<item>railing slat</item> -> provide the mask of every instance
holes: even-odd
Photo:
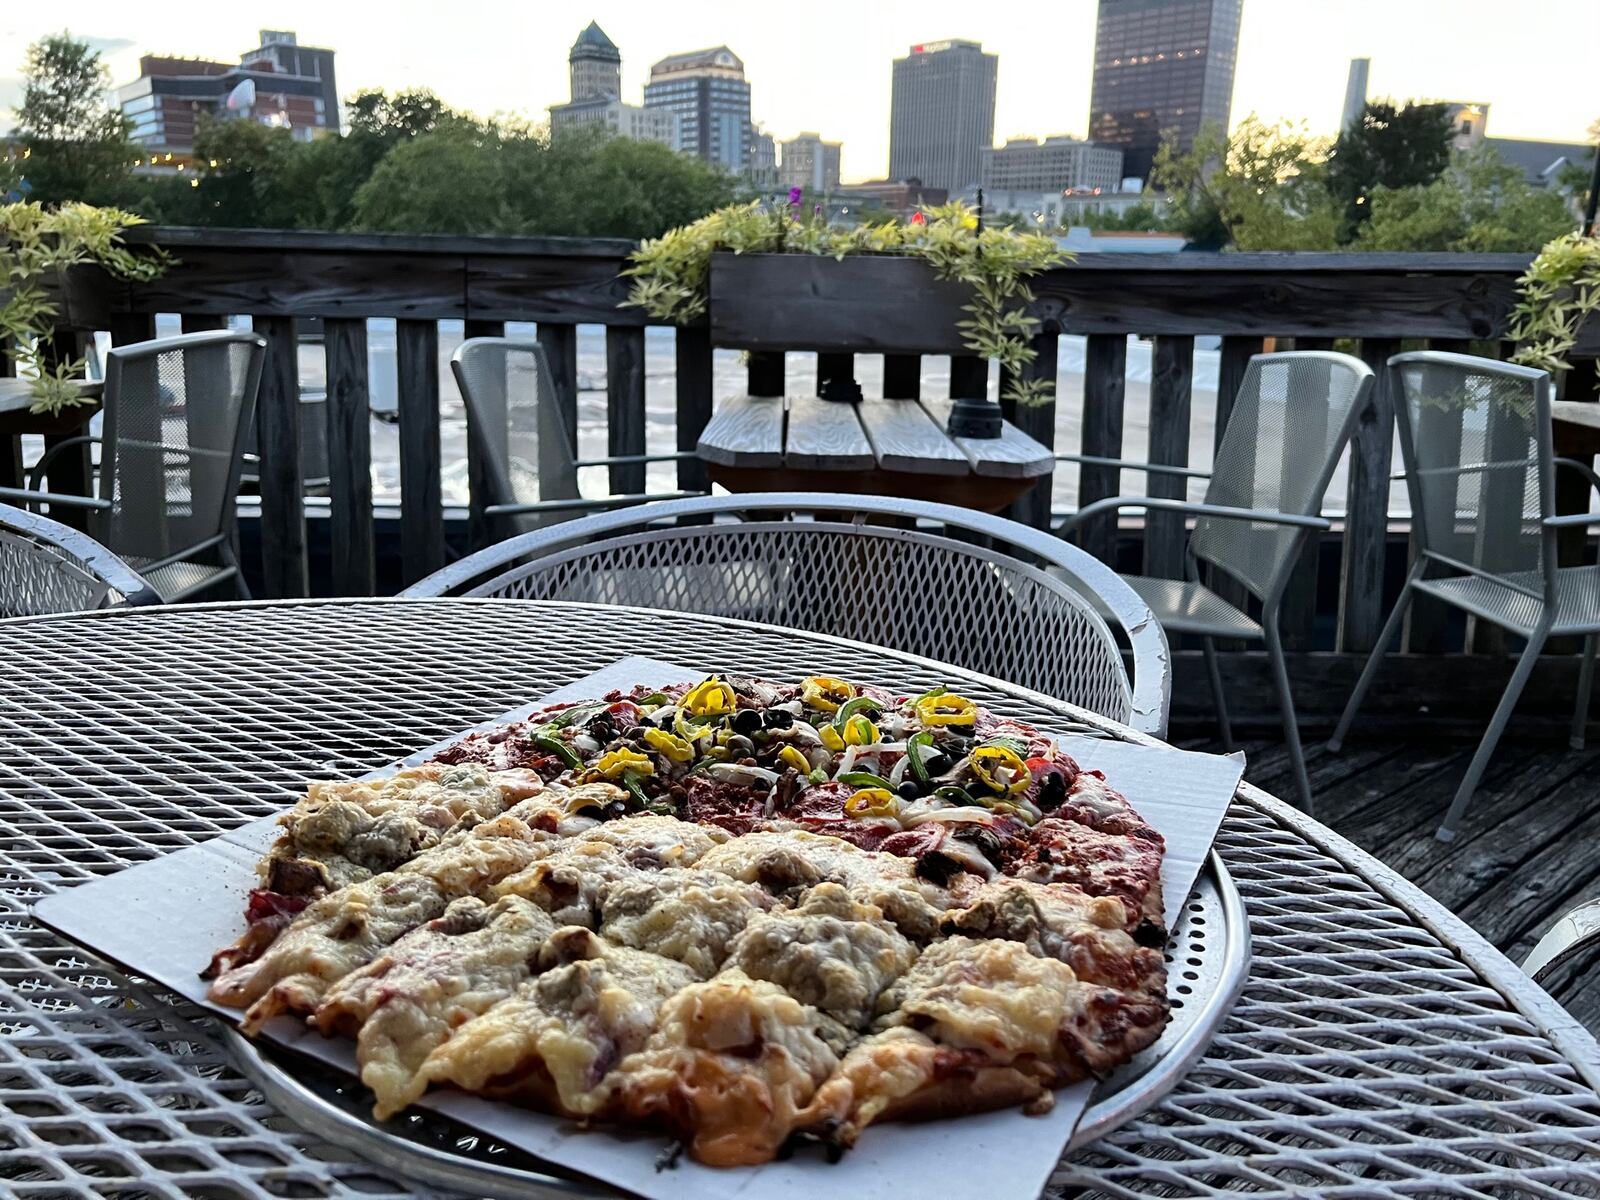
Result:
[[[402,575],[406,583],[413,582],[440,568],[444,562],[443,518],[439,468],[441,458],[438,324],[433,320],[400,319],[396,332],[400,462]]]
[[[676,431],[676,450],[694,453],[701,432],[709,421],[712,413],[714,376],[712,350],[708,327],[701,325],[677,328],[675,343]],[[710,486],[705,463],[697,458],[681,459],[677,465],[677,484],[680,491],[708,491]]]
[[[1377,374],[1369,403],[1358,419],[1350,444],[1348,490],[1340,588],[1338,651],[1361,653],[1373,650],[1387,613],[1384,603],[1383,582],[1394,421],[1393,402],[1385,363],[1400,347],[1397,339],[1369,338],[1361,343],[1361,356]]]
[[[333,587],[336,595],[364,596],[376,593],[375,544],[372,502],[367,327],[363,318],[330,318],[323,322],[327,401],[331,563]]]
[[[545,353],[551,374],[562,425],[574,457],[577,452],[577,327],[570,323],[540,322],[537,328],[537,339]]]
[[[1448,626],[1452,608],[1421,593],[1415,595],[1406,615],[1401,644],[1406,652],[1438,654],[1449,649]],[[1462,413],[1455,405],[1424,408],[1417,424],[1416,435],[1423,444],[1442,442],[1451,446],[1459,443]],[[1428,344],[1428,349],[1446,352],[1468,354],[1472,352],[1471,342],[1464,339],[1433,339]],[[1424,579],[1452,572],[1430,561],[1424,568]],[[1418,554],[1418,539],[1414,529],[1409,540],[1408,567]],[[1402,399],[1396,395],[1391,401],[1397,404]]]
[[[854,355],[849,353],[817,353],[817,378],[819,389],[823,381],[829,379],[853,379],[855,367]]]
[[[487,466],[476,439],[469,432],[466,442],[467,472],[469,496],[468,521],[468,543],[470,549],[475,550],[487,546],[492,539],[492,524],[485,513],[485,507],[491,502],[493,487],[489,477]],[[464,340],[476,338],[505,336],[505,322],[494,320],[470,319],[463,323]],[[455,399],[456,389],[452,388],[450,395]]]
[[[298,381],[298,344],[294,318],[278,316],[254,317],[253,329],[268,340],[256,409],[264,588],[270,598],[301,597],[310,593],[301,465],[301,409]]]
[[[1290,651],[1311,649],[1314,641],[1318,588],[1320,537],[1314,532],[1307,540],[1306,544],[1285,588],[1281,611],[1282,643]],[[1314,440],[1325,436],[1326,409],[1320,408],[1313,412],[1304,414],[1299,419],[1315,423],[1304,427],[1305,437]],[[1295,350],[1327,350],[1333,347],[1333,338],[1296,337],[1293,344]],[[1288,470],[1287,459],[1283,465]]]
[[[1234,404],[1251,358],[1264,350],[1263,339],[1258,336],[1223,337],[1220,351],[1216,414],[1214,425],[1214,451],[1220,448],[1223,437],[1229,426],[1236,418]],[[1245,586],[1224,573],[1216,572],[1209,580],[1209,586],[1222,598],[1242,609],[1247,609],[1249,594]],[[1245,643],[1234,639],[1218,639],[1218,649],[1236,650],[1244,648]],[[1253,439],[1247,439],[1247,444],[1253,445]]]
[[[1113,459],[1122,457],[1127,338],[1123,335],[1091,335],[1087,338],[1080,453],[1085,456]],[[1120,468],[1084,463],[1079,466],[1078,507],[1119,494]],[[1117,534],[1117,517],[1113,513],[1082,528],[1077,537],[1082,548],[1108,564],[1114,565]]]
[[[1164,335],[1154,338],[1150,397],[1149,462],[1180,466],[1187,466],[1192,392],[1193,336]],[[1146,517],[1144,574],[1178,579],[1183,575],[1186,526],[1183,514],[1150,512]],[[1148,492],[1151,496],[1183,498],[1187,495],[1185,478],[1158,473],[1150,478]]]
[[[752,352],[748,357],[747,369],[748,393],[753,396],[781,396],[785,394],[786,386],[785,355],[781,352]]]
[[[982,399],[988,397],[989,361],[973,355],[952,355],[950,361],[950,394],[951,398]]]
[[[1053,388],[1043,403],[1024,406],[1008,405],[1007,418],[1022,431],[1053,450],[1055,444],[1056,418],[1056,394]],[[1030,488],[1009,507],[1006,514],[1013,520],[1042,529],[1049,529],[1054,476],[1053,472],[1038,478]],[[1054,325],[1049,323],[1031,341],[1037,357],[1024,370],[1025,379],[1057,381],[1059,334]]]
[[[913,354],[886,354],[883,358],[883,396],[888,399],[919,399],[921,390],[921,356]]]
[[[643,327],[611,327],[606,330],[607,365],[607,442],[609,455],[640,455],[646,452],[645,340]],[[633,494],[645,491],[645,464],[614,464],[608,468],[610,491],[614,494]]]

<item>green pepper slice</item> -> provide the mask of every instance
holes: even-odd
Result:
[[[839,775],[836,780],[853,787],[874,787],[892,791],[893,787],[887,780],[880,776],[870,772],[860,771],[853,771]]]
[[[932,795],[936,798],[949,801],[959,806],[971,806],[977,803],[972,795],[962,788],[954,785],[944,785],[935,789]]]
[[[825,769],[821,768],[816,768],[807,775],[807,778],[810,783],[817,784],[828,782],[829,777]]]
[[[919,751],[925,748],[932,748],[934,738],[931,732],[923,730],[913,734],[907,741],[906,751],[911,774],[919,784],[926,786],[931,784],[931,777]]]
[[[882,711],[882,705],[876,700],[867,696],[858,696],[848,701],[839,708],[833,720],[834,729],[843,732],[851,718],[860,713],[868,711],[875,713]]]
[[[576,768],[582,766],[582,759],[569,745],[552,734],[542,732],[533,734],[532,739],[535,747],[557,757],[569,768]]]
[[[631,771],[624,771],[620,778],[621,784],[640,809],[651,809],[653,802],[643,790],[636,773]]]

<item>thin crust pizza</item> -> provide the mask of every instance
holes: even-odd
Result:
[[[378,781],[316,784],[282,822],[248,903],[244,936],[213,959],[211,998],[242,1010],[247,1033],[286,1013],[353,1042],[379,1118],[395,1114],[433,1088],[454,1088],[571,1117],[667,1130],[710,1166],[757,1165],[804,1138],[847,1149],[876,1120],[944,1118],[1006,1106],[1047,1111],[1059,1086],[1108,1073],[1158,1038],[1167,1018],[1160,836],[1097,772],[1083,771],[1047,737],[942,687],[912,698],[822,675],[787,684],[728,675],[659,690],[641,686],[585,703],[553,705],[520,722],[469,735],[426,764]]]

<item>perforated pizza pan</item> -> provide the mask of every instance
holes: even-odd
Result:
[[[371,1095],[355,1080],[320,1063],[226,1029],[224,1037],[236,1062],[274,1107],[299,1124],[383,1167],[429,1185],[482,1195],[511,1198],[614,1197],[617,1193],[589,1180],[553,1174],[551,1165],[486,1137],[452,1119],[416,1107],[385,1123],[371,1119]],[[1216,854],[1212,852],[1194,890],[1176,918],[1166,952],[1171,1019],[1161,1038],[1103,1081],[1063,1155],[1114,1130],[1165,1097],[1203,1053],[1230,1012],[1246,980],[1250,956],[1248,924],[1236,885]]]

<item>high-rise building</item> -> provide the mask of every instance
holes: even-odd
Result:
[[[1370,59],[1365,57],[1351,58],[1340,126],[1341,131],[1347,130],[1355,126],[1360,120],[1366,104],[1370,64]]]
[[[893,61],[889,175],[894,180],[920,180],[924,185],[955,191],[977,184],[981,176],[981,152],[992,145],[998,56],[984,53],[979,43],[960,39],[913,45],[908,56]]]
[[[678,149],[679,127],[675,114],[667,110],[646,108],[623,103],[620,98],[621,52],[595,22],[591,22],[578,36],[569,54],[570,99],[568,103],[549,107],[552,138],[581,129],[598,129],[633,140],[657,142]]]
[[[778,182],[778,168],[777,145],[772,135],[756,127],[752,132],[747,176],[759,188],[776,187]]]
[[[589,25],[581,32],[569,53],[570,100],[576,101],[598,96],[621,97],[621,52],[594,20]]]
[[[1485,142],[1490,104],[1481,102],[1445,101],[1446,111],[1450,124],[1451,149],[1461,151],[1475,150]]]
[[[782,143],[782,158],[778,170],[779,186],[791,188],[799,187],[814,194],[824,195],[833,193],[839,187],[841,143],[824,141],[818,133],[804,132]]]
[[[118,104],[131,123],[131,138],[138,146],[186,155],[193,148],[197,125],[202,116],[245,118],[291,130],[295,137],[308,140],[324,131],[339,131],[340,119],[333,50],[299,45],[294,32],[263,30],[258,47],[242,55],[239,64],[153,55],[140,58],[140,78],[117,89]]]
[[[1043,193],[1082,190],[1115,191],[1122,180],[1123,156],[1121,150],[1096,145],[1064,135],[1046,137],[1042,142],[1031,138],[1008,139],[1002,148],[983,150],[982,184],[985,189]]]
[[[748,168],[753,129],[750,117],[750,84],[745,80],[743,63],[726,45],[665,58],[652,66],[650,79],[644,90],[645,108],[669,110],[679,117],[679,149],[736,173],[742,173]]]
[[[1203,124],[1228,127],[1243,0],[1099,0],[1089,135],[1091,141],[1123,149],[1125,174],[1142,178],[1148,175],[1154,156],[1165,138],[1173,139],[1180,150],[1190,149]]]

